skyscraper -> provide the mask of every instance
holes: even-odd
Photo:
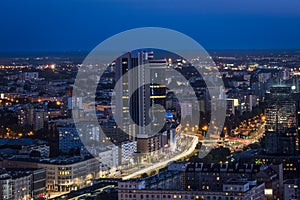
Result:
[[[119,128],[129,135],[130,140],[134,139],[134,131],[131,129],[134,127],[130,126],[130,125],[129,100],[129,84],[131,85],[130,79],[131,81],[132,79],[131,74],[124,75],[129,71],[129,70],[136,66],[137,66],[137,59],[132,57],[132,55],[130,52],[125,54],[118,58],[117,58],[115,66],[115,76],[116,82],[119,81],[120,85],[116,87],[115,102],[116,105],[115,110],[116,116],[115,114],[115,119],[117,122],[119,126]]]
[[[154,60],[153,52],[146,52],[142,51],[134,55],[131,53],[124,54],[123,56],[119,57],[116,63],[116,81],[121,82],[116,89],[116,105],[117,120],[118,124],[122,126],[121,129],[129,134],[129,139],[137,141],[137,151],[143,153],[148,153],[160,149],[160,139],[158,133],[164,125],[165,120],[166,86],[164,83],[165,79],[165,72],[167,65],[166,60]]]
[[[298,141],[299,140],[298,133],[298,120],[297,111],[299,103],[298,93],[292,87],[285,85],[276,85],[271,87],[269,92],[266,95],[266,107],[265,111],[266,119],[266,123],[265,127],[266,131],[266,154],[296,155],[299,150],[299,146]]]

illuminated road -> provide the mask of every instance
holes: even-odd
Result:
[[[198,143],[198,138],[197,136],[187,135],[185,136],[193,138],[192,143],[192,144],[188,150],[186,150],[180,154],[175,156],[174,157],[169,159],[145,168],[138,171],[132,173],[132,174],[123,177],[122,176],[123,180],[127,180],[138,176],[144,173],[146,173],[158,169],[156,168],[161,168],[168,165],[169,162],[175,161],[187,156],[191,154],[192,154],[196,147]]]
[[[265,126],[264,122],[259,128],[259,129],[255,134],[250,137],[252,138],[246,139],[245,139],[234,137],[227,138],[232,142],[233,140],[235,143],[236,144],[225,146],[227,147],[231,149],[229,150],[235,151],[243,148],[244,147],[254,143],[259,140],[259,139],[263,137],[265,131],[264,128],[264,124]]]
[[[88,193],[81,194],[75,197],[70,198],[69,200],[77,200],[81,198],[82,197],[88,196],[86,197],[91,196],[91,193],[88,192]],[[100,193],[103,192],[104,189],[113,188],[114,188],[114,185],[109,185],[98,189],[92,192],[96,193]]]

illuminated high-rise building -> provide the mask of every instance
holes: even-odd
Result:
[[[128,53],[118,58],[116,62],[116,80],[122,83],[117,88],[116,97],[116,113],[118,114],[119,122],[121,121],[122,130],[129,134],[129,140],[137,140],[137,151],[144,153],[148,153],[157,150],[161,147],[159,135],[157,134],[164,125],[165,121],[166,85],[164,84],[165,78],[165,72],[167,65],[167,60],[154,60],[153,52],[146,52],[142,51],[137,53],[137,55],[133,55],[132,53]],[[134,68],[136,70],[130,70]]]
[[[266,147],[265,149],[267,154],[272,154],[295,155],[298,153],[299,149],[298,123],[298,117],[299,101],[298,94],[293,87],[288,86],[284,85],[277,85],[270,88],[270,91],[266,95],[266,107],[265,111],[266,119],[266,123],[265,127],[266,133]]]
[[[130,80],[132,80],[131,74],[127,73],[129,70],[136,66],[137,66],[137,59],[132,57],[132,53],[127,53],[116,59],[115,64],[115,76],[116,82],[119,80],[120,84],[116,89],[115,100],[115,104],[117,105],[115,109],[116,117],[120,120],[116,120],[120,122],[118,122],[119,128],[129,135],[130,140],[134,139],[134,131],[132,130],[133,126],[130,126],[131,122],[130,120],[129,105],[129,84],[131,87],[131,83]]]

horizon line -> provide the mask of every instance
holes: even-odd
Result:
[[[31,50],[29,51],[0,51],[0,56],[9,56],[33,54],[87,54],[91,52],[93,50],[44,50]],[[246,51],[263,51],[268,52],[277,51],[275,52],[282,51],[300,51],[300,48],[255,48],[248,48],[250,49],[242,48],[217,48],[207,48],[209,49],[204,49],[208,52],[214,52],[223,51],[228,52],[232,51],[234,52],[241,51],[245,52]]]

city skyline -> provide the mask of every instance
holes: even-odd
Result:
[[[175,200],[179,199],[196,200],[296,200],[300,198],[300,0],[227,0],[188,0],[184,1],[170,0],[26,0],[1,0],[0,6],[0,200],[47,200]]]
[[[287,85],[278,90],[288,94],[291,90],[297,92],[299,87],[300,61],[300,54],[294,51],[282,52],[255,52],[251,54],[241,52],[238,54],[229,52],[213,53],[213,58],[222,76],[226,91],[226,119],[222,133],[209,141],[206,134],[210,126],[217,125],[209,119],[212,107],[210,94],[206,85],[193,66],[181,57],[157,60],[155,51],[147,57],[154,58],[153,62],[167,62],[167,70],[176,70],[186,78],[180,79],[177,74],[172,74],[168,82],[175,89],[175,94],[167,87],[165,103],[168,113],[166,117],[167,129],[150,142],[158,145],[160,151],[147,155],[138,153],[139,146],[137,141],[129,140],[116,125],[112,113],[111,99],[113,95],[113,89],[118,71],[127,71],[129,60],[136,62],[138,59],[125,54],[106,67],[106,72],[100,79],[96,92],[96,106],[91,105],[86,95],[79,96],[75,102],[71,101],[74,91],[74,80],[78,70],[83,68],[77,57],[55,56],[9,57],[7,63],[0,65],[1,78],[0,113],[0,153],[2,169],[0,183],[5,189],[6,195],[14,199],[19,200],[10,185],[15,184],[17,188],[22,188],[16,183],[23,183],[28,189],[19,195],[25,197],[45,197],[69,199],[81,195],[95,199],[107,199],[101,195],[117,196],[120,200],[129,198],[136,185],[140,188],[136,193],[135,199],[140,199],[147,194],[155,198],[176,198],[183,197],[188,199],[207,198],[230,198],[237,197],[247,200],[251,197],[274,199],[283,197],[288,200],[290,196],[297,195],[298,190],[289,190],[290,187],[298,187],[299,170],[300,158],[297,151],[298,140],[293,132],[280,136],[281,145],[274,149],[278,136],[265,141],[267,127],[277,117],[272,113],[274,108],[266,106],[278,101],[277,107],[282,107],[280,113],[287,112],[297,114],[297,119],[291,118],[282,126],[289,126],[299,122],[299,106],[290,102],[284,103],[279,97],[269,98],[270,93],[274,84]],[[91,109],[95,109],[99,124],[105,134],[103,138],[98,127],[86,123],[90,117]],[[92,71],[91,78],[79,77],[79,85],[85,86],[96,77],[94,68],[88,68]],[[198,102],[193,101],[184,83],[189,82],[195,92]],[[39,177],[35,177],[31,168],[44,168]],[[83,121],[75,127],[72,118],[72,113]],[[228,188],[241,186],[245,188],[237,193]],[[159,190],[152,190],[163,186],[160,196],[152,196]],[[31,189],[29,185],[38,180],[41,184]],[[256,182],[251,179],[239,179],[243,174],[247,177],[255,177]],[[200,111],[200,120],[193,124],[195,116]],[[176,95],[182,93],[186,101],[180,101]],[[175,122],[180,119],[186,119],[186,124]],[[288,145],[290,152],[280,150]],[[21,167],[26,169],[16,171],[13,167]],[[192,108],[199,103],[199,111]],[[98,148],[92,145],[104,143]],[[79,139],[88,141],[83,145]],[[280,115],[280,119],[284,120],[285,115]],[[123,87],[126,96],[127,88]],[[19,65],[13,61],[24,63]],[[215,170],[223,172],[215,174]],[[200,157],[200,153],[207,156]],[[279,189],[277,185],[286,189]],[[123,86],[128,84],[123,81]]]

